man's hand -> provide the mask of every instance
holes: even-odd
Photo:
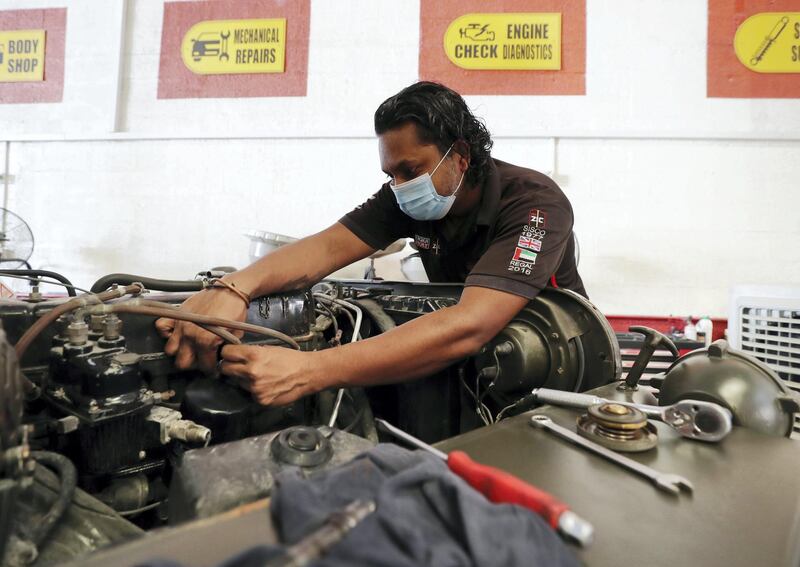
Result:
[[[213,369],[217,363],[217,350],[222,341],[219,337],[191,323],[165,318],[156,320],[156,327],[161,336],[168,339],[165,349],[166,354],[177,357],[175,363],[180,370],[195,367],[208,370]],[[241,298],[234,293],[223,288],[206,290],[195,294],[183,303],[180,310],[198,314],[208,315],[238,321],[244,321],[246,317],[246,308]],[[242,331],[232,331],[235,336],[242,336]]]
[[[251,392],[254,398],[263,405],[285,405],[295,401],[303,396],[323,389],[321,384],[315,382],[312,365],[312,353],[298,351],[285,348],[268,346],[228,345],[222,349],[223,360],[219,367],[222,373],[235,379],[241,387]]]

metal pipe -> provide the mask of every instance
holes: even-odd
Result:
[[[131,285],[96,294],[81,295],[53,308],[53,309],[38,319],[23,335],[16,344],[15,347],[17,358],[21,361],[25,352],[30,345],[40,333],[62,315],[80,308],[99,303],[101,304],[107,300],[120,297],[131,294],[139,294],[143,289],[141,285]]]

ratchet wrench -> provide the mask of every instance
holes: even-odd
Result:
[[[683,437],[710,442],[717,442],[725,438],[732,431],[732,414],[728,409],[714,403],[697,400],[682,400],[669,406],[656,406],[611,400],[588,394],[583,394],[543,388],[532,390],[531,397],[539,402],[585,409],[597,404],[611,403],[629,406],[642,411],[647,417],[659,420],[669,425]]]
[[[626,468],[650,480],[660,489],[675,495],[679,495],[681,488],[691,493],[694,489],[691,482],[680,475],[660,472],[584,438],[567,428],[555,423],[546,415],[538,414],[531,417],[531,425],[536,428],[546,430],[561,438],[590,451],[608,460]]]

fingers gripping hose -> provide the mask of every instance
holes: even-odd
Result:
[[[158,307],[156,302],[148,301],[144,302],[131,301],[93,307],[89,312],[106,313],[130,313],[162,317],[191,322],[200,325],[208,325],[250,332],[282,341],[297,350],[301,350],[300,346],[296,340],[289,336],[278,331],[257,325],[177,310],[168,306]]]

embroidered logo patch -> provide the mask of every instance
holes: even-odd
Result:
[[[534,227],[543,229],[546,228],[546,213],[538,209],[534,209],[529,212],[529,224]]]
[[[421,236],[419,235],[415,235],[414,238],[415,243],[418,248],[428,250],[431,246],[431,242],[430,238]]]
[[[523,228],[522,235],[531,238],[542,240],[546,234],[546,232],[544,229],[540,229],[530,225],[525,225]]]
[[[525,248],[537,252],[541,251],[541,247],[542,243],[540,240],[522,235],[518,241],[518,246],[521,248]]]
[[[531,275],[533,270],[534,264],[529,262],[522,261],[516,260],[512,260],[509,265],[508,271],[518,273],[525,275]]]

